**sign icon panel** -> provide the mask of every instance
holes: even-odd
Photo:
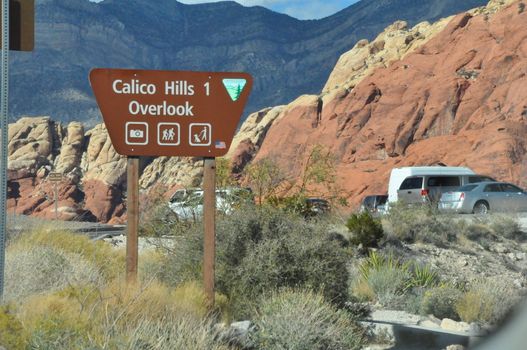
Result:
[[[180,124],[176,123],[158,123],[158,129],[157,140],[159,145],[166,146],[178,146],[180,143]]]
[[[192,146],[211,146],[211,124],[207,123],[192,123],[189,127],[189,144]]]
[[[126,144],[131,145],[144,145],[148,144],[148,124],[144,122],[126,122],[125,134]]]

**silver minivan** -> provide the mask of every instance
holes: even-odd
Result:
[[[442,194],[456,189],[463,185],[482,182],[495,181],[495,180],[487,176],[479,175],[420,175],[408,177],[401,183],[399,190],[397,191],[399,201],[409,204],[420,203],[431,203],[438,204]]]

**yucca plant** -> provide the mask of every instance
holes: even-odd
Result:
[[[411,273],[411,278],[408,282],[406,289],[408,290],[415,287],[430,288],[434,287],[438,285],[440,281],[438,274],[429,265],[417,263],[416,262],[412,264]]]

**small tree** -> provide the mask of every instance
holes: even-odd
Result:
[[[315,145],[311,150],[303,166],[301,181],[297,183],[297,188],[296,193],[305,197],[311,197],[315,196],[325,198],[334,204],[346,205],[346,196],[342,189],[336,182],[337,173],[336,168],[336,160],[330,150],[321,145]]]
[[[218,187],[222,188],[232,186],[236,186],[237,182],[232,175],[232,166],[230,160],[222,157],[220,158],[216,158],[216,183]]]
[[[245,179],[254,192],[258,204],[261,205],[265,198],[276,196],[280,191],[282,185],[286,182],[286,178],[276,163],[270,159],[262,159],[247,166],[245,170]]]
[[[351,242],[356,245],[362,244],[364,248],[369,247],[377,247],[379,240],[383,238],[384,234],[383,230],[382,225],[379,220],[374,218],[367,212],[364,212],[359,214],[353,214],[348,220],[346,225],[349,230],[353,235]]]

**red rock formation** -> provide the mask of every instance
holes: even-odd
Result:
[[[455,17],[444,30],[415,52],[385,68],[378,69],[350,91],[343,89],[325,97],[321,119],[317,122],[316,99],[306,99],[294,108],[287,108],[269,130],[256,159],[269,157],[277,161],[292,174],[298,176],[301,165],[313,144],[321,144],[332,150],[338,161],[339,182],[349,193],[353,203],[357,203],[367,193],[386,193],[389,171],[394,167],[443,163],[454,166],[463,165],[502,180],[512,181],[523,186],[527,185],[525,174],[527,164],[525,136],[527,129],[527,11],[522,11],[519,2],[515,2],[492,16],[462,14]]]

